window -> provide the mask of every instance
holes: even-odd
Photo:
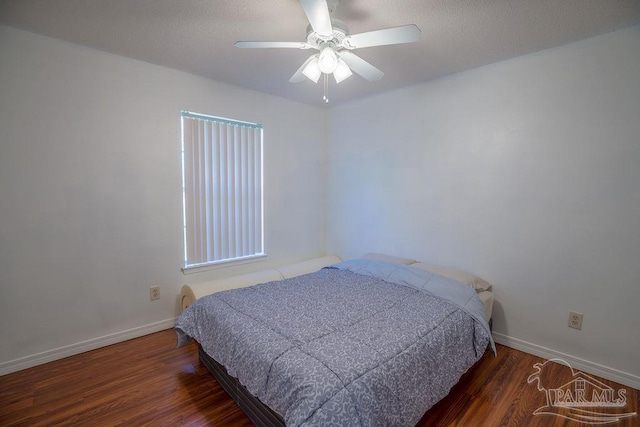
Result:
[[[264,256],[263,218],[262,125],[215,117],[185,111],[181,113],[182,127],[183,202],[184,232],[184,269]]]

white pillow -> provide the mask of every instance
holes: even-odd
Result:
[[[453,279],[479,291],[491,290],[492,285],[481,278],[470,273],[460,270],[438,266],[435,266],[423,263],[415,263],[410,265],[413,267],[417,267],[445,277]]]
[[[416,260],[404,258],[397,257],[384,254],[376,253],[367,253],[361,258],[366,259],[390,262],[399,264],[408,265],[416,263]]]

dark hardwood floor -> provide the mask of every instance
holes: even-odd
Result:
[[[0,377],[0,426],[41,426],[64,425],[101,426],[251,426],[250,422],[199,362],[195,343],[177,350],[174,330],[167,330]],[[527,379],[534,371],[534,363],[544,363],[543,359],[502,346],[498,346],[498,356],[488,353],[461,379],[448,396],[426,413],[418,426],[586,426],[590,424],[569,420],[557,415],[533,415],[534,411],[546,404],[546,394],[537,389],[536,382],[528,384]],[[599,379],[616,390],[626,389],[627,406],[616,410],[638,413],[640,394],[637,390]],[[561,385],[573,380],[569,367],[553,364],[551,371],[553,378]],[[607,424],[618,427],[640,426],[640,415]],[[612,412],[613,408],[593,408],[605,414]]]

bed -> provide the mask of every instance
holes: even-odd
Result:
[[[222,292],[198,298],[183,311],[176,324],[179,346],[194,338],[198,343],[201,360],[256,425],[284,425],[301,426],[324,425],[415,425],[427,410],[446,395],[459,379],[483,354],[487,348],[495,349],[487,320],[487,306],[478,295],[491,292],[490,285],[471,275],[476,284],[464,283],[442,274],[460,275],[456,270],[432,272],[439,267],[370,255],[364,258],[333,264],[316,272]]]

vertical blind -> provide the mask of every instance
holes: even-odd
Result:
[[[185,248],[185,268],[264,255],[263,220],[262,125],[220,118],[182,111],[184,232]]]

